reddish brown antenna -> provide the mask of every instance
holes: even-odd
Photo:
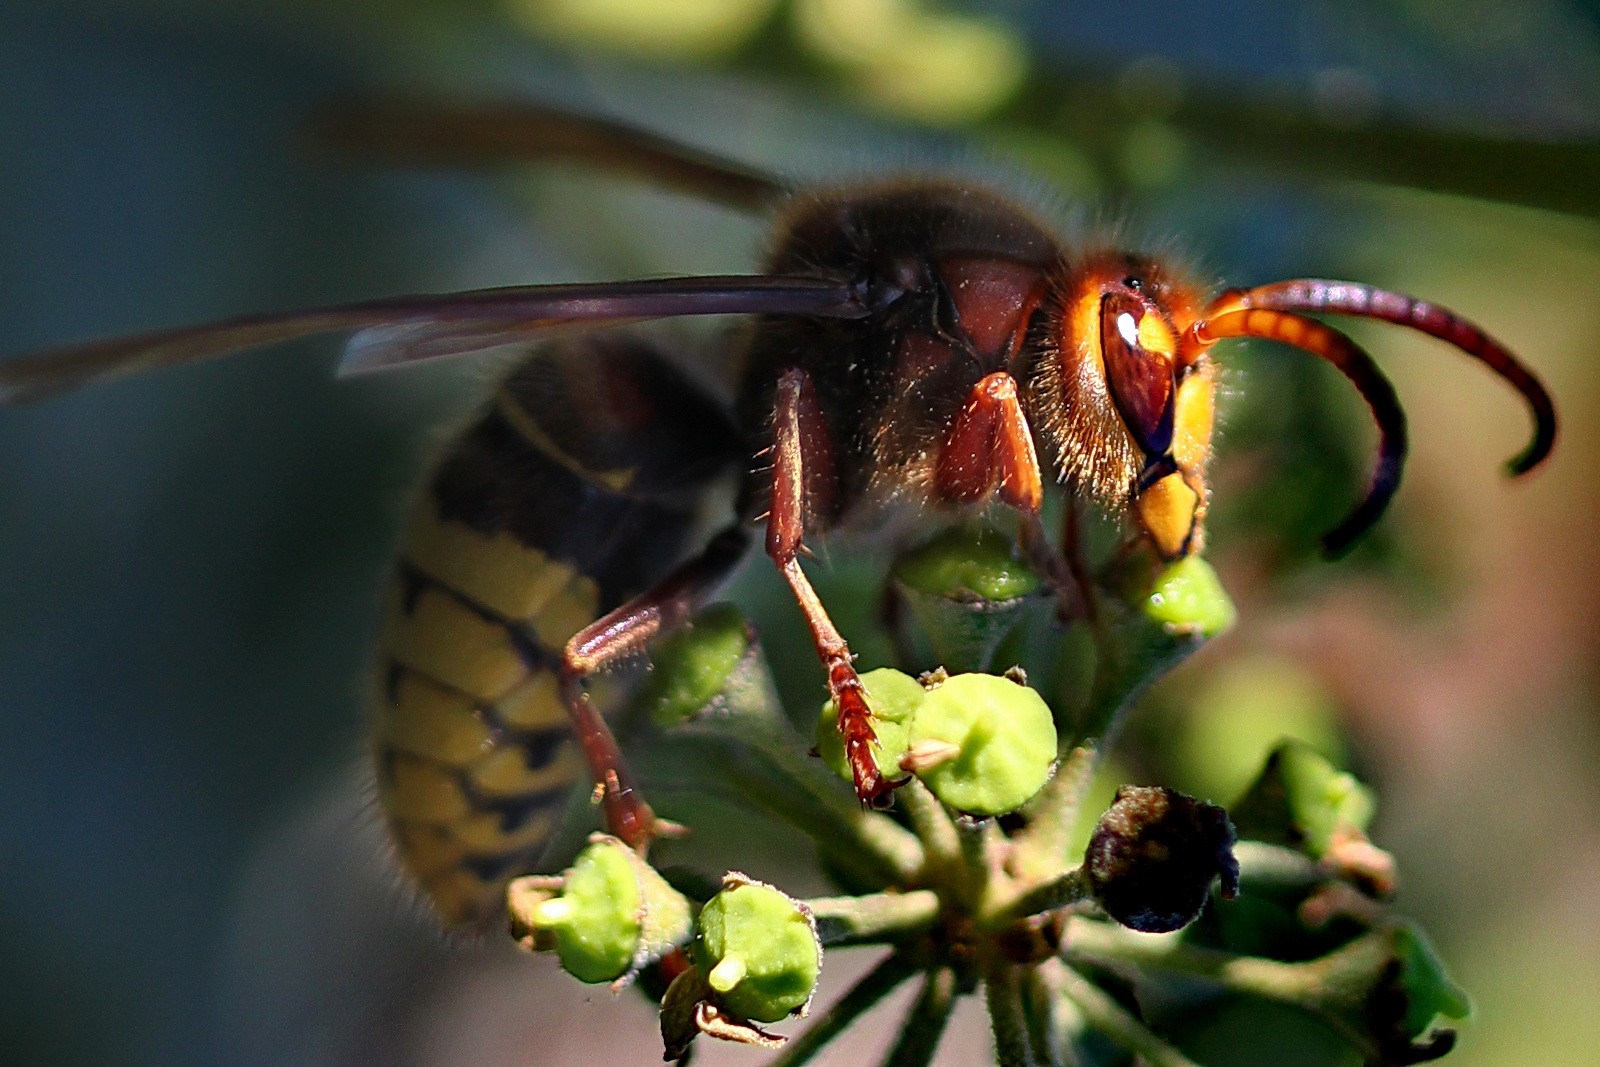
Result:
[[[1315,279],[1299,279],[1279,282],[1225,294],[1210,308],[1209,315],[1238,308],[1260,308],[1280,311],[1341,314],[1377,319],[1414,329],[1445,341],[1486,365],[1524,397],[1534,419],[1534,433],[1528,445],[1506,465],[1511,476],[1523,475],[1541,463],[1551,452],[1558,428],[1552,400],[1542,383],[1502,345],[1472,323],[1442,306],[1365,284]]]
[[[1398,487],[1408,446],[1406,419],[1394,388],[1368,354],[1344,334],[1321,323],[1283,311],[1261,308],[1226,309],[1230,293],[1218,301],[1226,310],[1197,322],[1192,329],[1195,341],[1204,346],[1226,337],[1252,337],[1283,342],[1319,356],[1337,368],[1357,389],[1370,407],[1379,430],[1378,460],[1365,497],[1320,543],[1328,556],[1341,556],[1384,512]]]

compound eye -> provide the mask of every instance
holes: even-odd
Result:
[[[1164,318],[1134,294],[1113,292],[1102,297],[1101,320],[1101,347],[1111,396],[1126,426],[1149,460],[1164,456],[1170,449],[1173,435],[1174,335]]]

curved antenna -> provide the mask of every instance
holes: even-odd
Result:
[[[1202,346],[1227,337],[1251,337],[1283,342],[1318,356],[1335,366],[1359,391],[1371,410],[1380,434],[1376,465],[1365,498],[1333,529],[1322,537],[1323,552],[1332,559],[1342,555],[1381,517],[1397,489],[1408,448],[1406,418],[1394,388],[1369,355],[1345,335],[1321,323],[1288,312],[1259,308],[1225,310],[1192,326],[1193,339]]]
[[[1479,361],[1518,391],[1527,402],[1534,421],[1534,433],[1526,447],[1506,463],[1509,475],[1519,476],[1533,469],[1549,455],[1556,437],[1557,422],[1552,400],[1540,380],[1507,349],[1474,324],[1443,307],[1405,295],[1363,284],[1315,279],[1297,279],[1227,293],[1213,305],[1212,314],[1236,308],[1260,308],[1288,312],[1334,313],[1377,319],[1417,330],[1446,342]]]

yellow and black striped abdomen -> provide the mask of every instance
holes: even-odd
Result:
[[[535,868],[575,783],[587,779],[586,767],[572,741],[557,676],[563,644],[577,631],[650,585],[683,555],[705,486],[740,453],[724,414],[649,349],[625,337],[584,338],[539,353],[500,387],[487,412],[445,452],[403,543],[382,646],[382,686],[372,735],[379,795],[400,857],[447,925],[472,925],[495,917],[506,882]]]

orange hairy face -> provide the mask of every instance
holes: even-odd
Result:
[[[1183,342],[1202,305],[1197,289],[1157,260],[1099,252],[1063,269],[1047,306],[1044,345],[1030,385],[1031,416],[1054,453],[1060,480],[1120,511],[1129,509],[1160,555],[1171,559],[1198,549],[1207,493],[1203,469],[1209,456],[1214,376],[1208,360],[1195,356]]]

